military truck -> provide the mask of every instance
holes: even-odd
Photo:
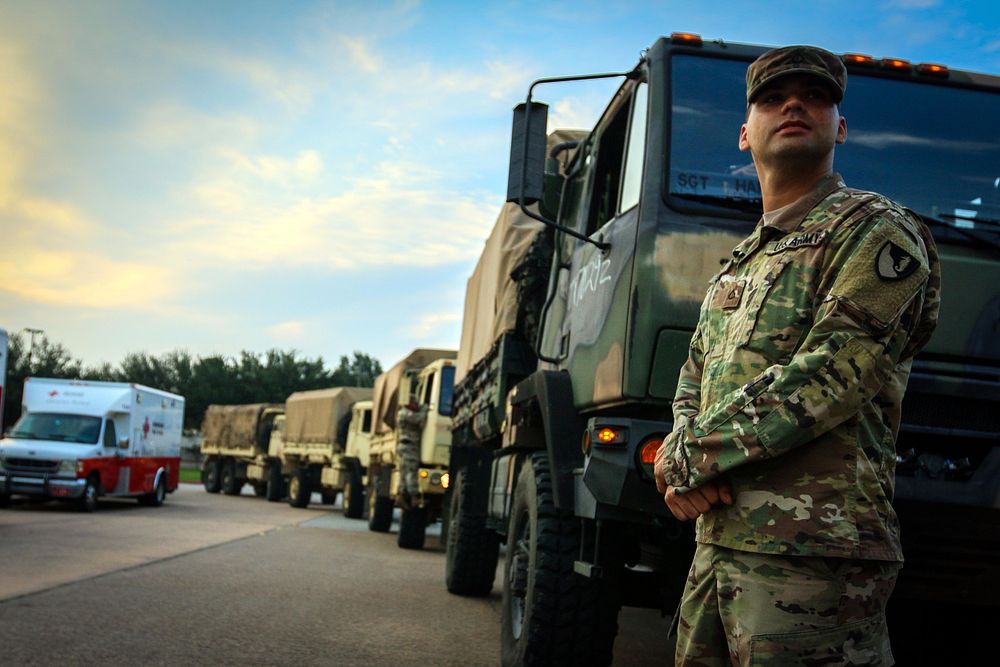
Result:
[[[443,508],[443,496],[448,483],[447,470],[451,440],[451,422],[455,351],[421,348],[415,350],[376,379],[374,391],[374,426],[371,438],[368,471],[368,524],[371,531],[386,532],[391,528],[394,506],[400,506],[401,514],[397,543],[401,548],[420,549],[424,544],[427,525],[439,519]],[[399,408],[411,403],[426,408],[426,417],[422,426],[419,445],[419,495],[415,498],[406,498],[401,484],[399,446],[401,432],[396,418]]]
[[[528,251],[495,279],[516,316],[490,321],[488,336],[471,333],[500,308],[467,295],[454,408],[446,582],[451,593],[485,596],[492,588],[499,543],[505,542],[501,637],[503,664],[609,664],[621,605],[648,606],[674,612],[693,550],[692,527],[674,521],[656,490],[652,470],[655,452],[672,427],[670,404],[709,280],[761,216],[760,189],[749,153],[738,152],[736,136],[745,114],[745,67],[767,49],[677,33],[656,41],[629,72],[537,80],[514,113],[508,193],[522,215],[539,223]],[[932,229],[940,252],[945,290],[938,332],[913,365],[899,433],[896,498],[907,559],[895,597],[997,605],[1000,535],[1000,314],[1000,149],[993,120],[1000,116],[1000,78],[898,59],[844,54],[851,81],[842,109],[850,128],[847,144],[837,148],[835,166],[850,186],[879,191],[916,211]],[[547,106],[532,99],[539,85],[614,76],[623,81],[593,129],[576,144],[546,144]]]
[[[367,432],[363,429],[364,421],[370,422],[372,388],[337,387],[325,389],[292,393],[286,400],[286,412],[274,435],[271,450],[281,463],[283,475],[288,479],[288,501],[294,507],[308,507],[313,491],[319,491],[325,504],[334,504],[338,493],[344,492],[344,514],[351,518],[361,518],[364,508],[364,479],[368,455]]]
[[[284,495],[280,461],[268,453],[274,421],[284,415],[284,404],[262,404],[240,405],[210,405],[206,410],[201,429],[202,435],[201,453],[203,458],[201,476],[205,490],[210,493],[222,492],[227,495],[239,495],[244,485],[249,481],[253,486],[256,495],[265,496],[272,501],[280,500]]]

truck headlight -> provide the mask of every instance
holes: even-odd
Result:
[[[73,475],[77,474],[78,462],[74,459],[61,460],[57,473],[58,474],[69,475]]]

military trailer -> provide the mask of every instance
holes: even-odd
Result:
[[[280,500],[284,495],[280,462],[268,453],[274,421],[284,415],[284,406],[280,404],[262,404],[240,405],[210,405],[206,410],[201,429],[202,437],[201,452],[203,458],[201,476],[205,490],[210,493],[223,493],[227,495],[239,495],[244,485],[251,482],[257,496],[265,496],[272,501]]]
[[[368,478],[368,520],[371,531],[386,532],[391,528],[394,506],[402,508],[397,542],[401,548],[418,549],[423,547],[427,525],[439,519],[443,508],[443,496],[448,483],[447,470],[451,440],[451,422],[455,351],[421,348],[414,351],[376,379],[374,394],[374,427],[370,442]],[[412,402],[426,409],[426,417],[420,429],[418,474],[419,494],[414,498],[405,498],[400,471],[400,425],[396,423],[399,408]]]
[[[366,473],[367,451],[366,433],[356,424],[352,427],[352,414],[363,424],[366,402],[370,411],[371,388],[351,387],[337,387],[325,389],[292,393],[286,400],[286,413],[282,424],[276,432],[271,449],[281,462],[283,474],[288,478],[288,501],[294,507],[308,507],[313,491],[319,491],[325,504],[334,504],[338,493],[344,492],[344,514],[351,518],[361,518],[364,508],[364,477]]]
[[[646,606],[674,612],[693,550],[693,527],[674,521],[655,487],[652,470],[655,452],[672,427],[670,405],[709,281],[756,223],[762,210],[759,186],[749,153],[738,152],[736,138],[746,107],[744,72],[766,48],[676,34],[658,40],[627,73],[542,79],[532,84],[526,102],[515,109],[508,195],[524,216],[538,222],[523,257],[510,252],[493,291],[517,296],[483,301],[481,273],[469,285],[455,393],[446,582],[453,594],[486,595],[492,588],[499,545],[506,542],[502,598],[502,653],[504,665],[610,663],[620,605]],[[944,292],[939,328],[925,351],[914,360],[898,440],[898,461],[881,461],[897,469],[895,496],[907,561],[895,597],[996,606],[1000,560],[1000,352],[1000,144],[995,141],[995,118],[1000,117],[1000,78],[892,58],[843,55],[851,79],[842,109],[850,128],[847,145],[837,147],[835,166],[849,185],[881,192],[919,213],[934,233],[942,263]],[[531,100],[539,84],[612,76],[623,80],[595,127],[578,143],[546,142],[547,106]],[[495,249],[492,236],[477,271]],[[962,122],[942,123],[960,109]],[[503,216],[493,234],[506,233]]]

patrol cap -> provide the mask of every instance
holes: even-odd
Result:
[[[746,73],[747,99],[748,105],[752,103],[755,97],[765,85],[778,78],[793,74],[806,74],[815,76],[823,80],[828,86],[833,94],[835,103],[839,103],[843,98],[847,83],[847,71],[841,59],[832,53],[817,47],[802,45],[794,45],[770,50],[762,55],[749,66]]]

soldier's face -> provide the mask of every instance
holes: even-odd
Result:
[[[831,159],[834,146],[845,142],[847,133],[846,120],[841,116],[830,91],[820,80],[813,76],[796,74],[779,78],[760,91],[749,109],[747,119],[740,130],[739,145],[741,151],[751,151],[756,161],[768,164],[786,160],[798,163]]]

